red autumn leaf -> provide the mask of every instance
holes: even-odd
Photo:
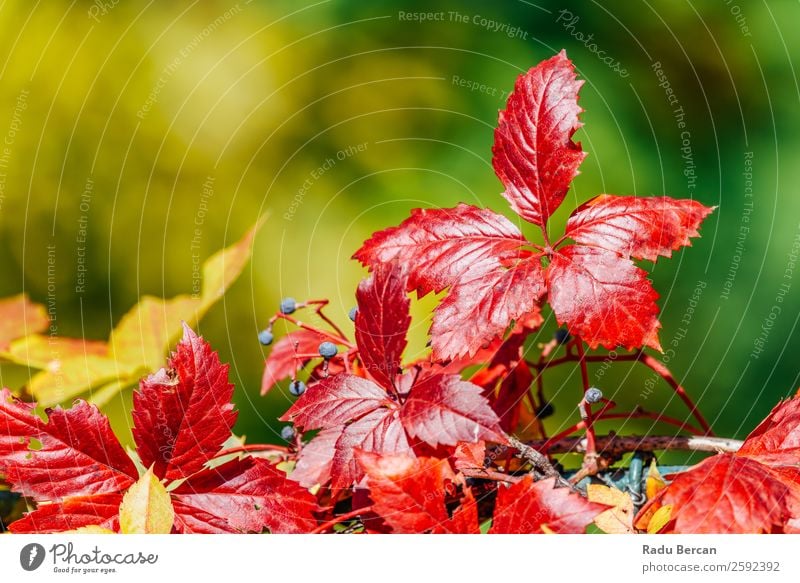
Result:
[[[481,439],[499,442],[505,442],[497,415],[492,411],[478,386],[462,380],[458,375],[436,375],[425,379],[415,385],[401,409],[400,414],[403,424],[410,435],[418,438],[435,447],[440,444],[455,445],[460,441],[476,441]]]
[[[355,335],[361,362],[371,377],[383,386],[393,386],[401,364],[401,357],[406,345],[406,336],[411,320],[409,312],[409,300],[405,293],[405,281],[399,270],[385,266],[375,270],[370,278],[361,282],[356,293],[358,308],[355,321]]]
[[[308,444],[304,445],[291,474],[290,479],[307,488],[311,488],[318,484],[326,484],[331,478],[333,459],[336,453],[336,444],[342,433],[343,427],[336,427],[320,431]]]
[[[318,483],[324,483],[330,478],[333,489],[345,489],[358,482],[364,476],[354,457],[355,447],[369,452],[388,453],[412,452],[407,436],[398,416],[397,405],[390,398],[386,388],[381,388],[369,380],[351,375],[341,374],[323,380],[311,386],[281,419],[294,421],[301,429],[325,428],[300,453],[295,471],[291,473],[290,479],[308,487]]]
[[[800,468],[798,464],[798,447],[800,435],[800,398],[794,398],[777,405],[770,414],[750,435],[736,453],[719,454],[707,459],[690,469],[675,475],[671,483],[640,511],[640,518],[655,506],[671,505],[670,521],[661,532],[696,533],[755,533],[793,530],[800,519]]]
[[[478,507],[477,502],[470,492],[468,491],[461,500],[449,519],[435,527],[432,531],[433,534],[480,534]]]
[[[515,432],[520,416],[520,407],[524,406],[523,400],[528,393],[534,380],[534,376],[526,362],[522,361],[518,363],[502,381],[498,392],[492,403],[492,408],[498,415],[500,419],[500,426],[507,432]]]
[[[785,401],[776,406],[770,414],[748,437],[737,453],[739,455],[753,457],[768,465],[792,465],[796,466],[800,457],[800,398],[796,397]]]
[[[457,375],[439,375],[423,378],[400,397],[400,404],[391,400],[388,388],[381,388],[368,380],[350,375],[337,375],[310,387],[307,391],[284,416],[283,420],[292,420],[303,429],[323,427],[323,431],[301,450],[296,469],[289,477],[305,486],[325,482],[330,476],[333,489],[347,488],[364,477],[354,457],[354,449],[383,454],[406,453],[413,456],[411,437],[415,436],[433,446],[482,439],[504,442],[504,438],[496,416],[478,387],[460,379]]]
[[[339,374],[321,380],[310,387],[280,419],[284,421],[292,420],[296,425],[305,429],[315,429],[336,427],[358,418],[380,407],[393,404],[385,390],[369,380],[349,374]]]
[[[699,236],[698,228],[704,218],[714,210],[693,200],[662,197],[613,196],[604,194],[592,199],[574,211],[567,224],[566,236],[583,245],[599,247],[627,257],[656,261],[659,256],[671,257],[673,251],[683,246],[691,246],[690,238]]]
[[[524,358],[524,343],[531,333],[539,329],[543,321],[540,310],[537,309],[525,318],[519,321],[505,340],[498,344],[478,363],[468,363],[471,364],[483,364],[489,362],[471,377],[470,381],[482,387],[488,395],[494,394],[497,384],[505,379],[510,373]]]
[[[185,478],[200,470],[220,449],[229,436],[237,415],[231,403],[233,386],[228,379],[228,365],[220,363],[218,355],[185,324],[184,336],[168,363],[168,369],[162,369],[142,380],[138,391],[134,393],[133,434],[144,467],[153,466],[156,475],[171,480]]]
[[[44,422],[34,414],[34,405],[14,399],[6,388],[0,391],[0,469],[15,491],[39,501],[59,501],[71,496],[84,496],[119,492],[132,485],[139,473],[113,433],[107,418],[94,406],[79,400],[69,411],[59,408],[47,410],[48,421]]]
[[[357,451],[357,458],[367,476],[367,484],[373,504],[373,510],[397,533],[473,533],[478,531],[477,510],[474,499],[469,495],[463,504],[450,517],[445,503],[448,489],[454,488],[455,475],[446,461],[432,458],[417,458],[401,455],[378,455]]]
[[[657,318],[658,308],[655,302],[658,296],[642,269],[635,266],[633,262],[612,252],[597,248],[571,245],[561,249],[555,253],[547,270],[547,280],[549,291],[549,301],[559,322],[568,324],[570,332],[578,335],[594,349],[601,345],[611,350],[620,345],[629,349],[645,345],[661,350],[658,335],[660,324]]]
[[[414,210],[411,217],[398,227],[377,233],[353,256],[372,268],[388,262],[409,264],[407,290],[415,290],[421,295],[453,287],[447,299],[435,310],[432,331],[434,350],[442,359],[450,359],[465,353],[473,354],[487,341],[504,332],[510,320],[524,316],[535,309],[537,297],[529,297],[538,288],[543,291],[541,266],[530,252],[521,250],[526,241],[520,232],[508,219],[491,211],[462,204],[452,209]],[[451,338],[448,332],[464,327],[463,333]]]
[[[293,375],[296,369],[303,366],[313,358],[306,358],[296,359],[297,355],[317,354],[319,345],[328,338],[302,328],[291,332],[276,342],[265,362],[265,367],[262,378],[261,395],[265,395],[275,384]]]
[[[791,488],[769,471],[767,467],[751,459],[732,454],[720,454],[707,459],[688,471],[679,473],[658,499],[661,505],[672,505],[670,532],[689,534],[712,533],[768,533],[780,528],[792,516]]]
[[[203,511],[193,506],[188,506],[177,500],[173,500],[174,519],[173,532],[179,534],[229,534],[237,532],[233,530],[227,519]]]
[[[117,530],[119,526],[119,507],[122,501],[122,494],[100,494],[91,496],[75,496],[62,501],[44,505],[37,510],[12,523],[9,528],[12,533],[53,533],[73,530],[88,526],[98,526],[111,530]]]
[[[465,353],[472,354],[482,347],[488,339],[502,336],[511,322],[538,311],[538,303],[545,291],[544,278],[539,255],[525,257],[511,265],[497,265],[492,262],[485,262],[477,265],[456,284],[451,287],[450,292],[435,310],[431,330],[432,344],[435,354],[448,358]]]
[[[501,442],[505,440],[499,421],[479,387],[463,380],[457,375],[431,374],[431,369],[421,366],[402,375],[399,358],[405,343],[409,305],[398,267],[391,270],[378,270],[359,287],[359,315],[356,323],[368,334],[357,335],[359,361],[372,364],[378,374],[372,375],[380,384],[353,374],[337,374],[310,384],[307,390],[285,414],[281,420],[292,421],[303,430],[324,429],[300,453],[292,479],[306,486],[331,480],[331,486],[336,490],[348,488],[362,479],[363,473],[354,456],[355,449],[382,454],[405,453],[413,457],[413,438],[417,437],[431,446],[483,439]],[[375,334],[387,334],[394,338],[388,342],[375,342]]]
[[[482,440],[474,443],[466,442],[460,442],[456,447],[452,457],[455,468],[459,470],[482,468],[484,467],[484,461],[486,457],[486,444]]]
[[[388,454],[405,454],[412,457],[414,455],[405,432],[396,411],[385,409],[379,409],[346,426],[337,440],[331,469],[332,479],[331,485],[335,489],[344,489],[359,481],[363,476],[363,472],[356,459],[355,454],[356,450],[373,453]]]
[[[382,264],[403,262],[414,266],[408,273],[408,290],[418,290],[422,295],[433,292],[438,292],[458,282],[478,262],[492,257],[498,266],[504,263],[510,263],[517,259],[520,247],[527,243],[520,230],[505,217],[487,209],[481,209],[463,203],[452,209],[414,209],[410,217],[400,225],[374,234],[353,256],[363,264],[372,267]]]
[[[228,381],[228,367],[221,364],[206,342],[187,327],[184,336],[170,362],[169,372],[163,370],[145,380],[134,400],[135,435],[138,455],[145,464],[152,465],[158,478],[178,486],[171,491],[177,516],[174,529],[179,532],[259,532],[266,528],[278,532],[303,532],[314,526],[315,499],[263,460],[237,460],[213,469],[203,467],[219,452],[223,442],[229,437],[235,417],[230,401],[232,387]],[[0,470],[15,489],[43,504],[10,527],[17,532],[55,531],[93,525],[117,528],[118,507],[123,494],[138,478],[137,469],[112,432],[107,419],[93,406],[79,400],[70,410],[49,410],[47,423],[34,415],[34,405],[13,400],[7,390],[0,391]]]
[[[517,79],[514,90],[509,97],[506,109],[500,112],[493,150],[493,164],[495,171],[505,187],[503,195],[518,214],[528,221],[544,228],[548,219],[560,205],[585,156],[580,145],[572,141],[573,134],[582,125],[577,116],[583,111],[578,105],[578,92],[584,81],[577,81],[573,65],[563,49],[559,54],[539,64]]]
[[[265,526],[273,533],[299,533],[311,531],[317,525],[312,513],[316,508],[315,498],[295,483],[288,481],[283,473],[277,470],[264,460],[248,458],[243,460],[234,460],[219,467],[208,469],[189,478],[171,493],[175,502],[176,520],[182,532],[191,533],[242,532],[260,532]]]
[[[630,258],[656,259],[690,243],[703,219],[713,210],[691,200],[601,195],[578,209],[569,221],[566,234],[551,244],[546,221],[562,202],[584,156],[579,144],[571,141],[579,123],[578,91],[582,83],[576,80],[573,65],[563,51],[520,77],[499,120],[493,149],[495,170],[506,188],[504,194],[518,215],[542,229],[544,246],[529,243],[508,220],[492,212],[462,204],[454,209],[413,211],[411,217],[397,227],[374,234],[353,257],[372,269],[389,262],[404,266],[408,279],[408,289],[423,294],[450,289],[434,313],[431,337],[434,357],[445,361],[473,353],[505,332],[511,323],[534,312],[546,294],[560,322],[594,348],[598,346],[635,348],[649,346],[660,350],[657,296],[645,274]],[[570,237],[578,244],[563,246]],[[542,261],[549,262],[543,273]]]
[[[521,481],[508,487],[499,487],[490,534],[539,534],[544,533],[573,534],[581,534],[597,515],[608,508],[590,501],[567,488],[556,488],[554,478],[534,482],[530,476],[525,476]]]

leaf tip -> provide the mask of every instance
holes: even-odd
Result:
[[[181,323],[183,330],[183,336],[182,340],[185,342],[198,338],[198,336],[191,327],[185,320],[182,320]]]

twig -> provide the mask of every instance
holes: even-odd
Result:
[[[262,453],[273,452],[285,455],[289,452],[288,448],[284,446],[273,444],[247,444],[232,447],[221,451],[215,456],[216,458],[227,455],[239,453]]]
[[[634,361],[638,360],[638,352],[631,354],[624,354],[618,355],[613,358],[608,355],[585,355],[585,361],[593,363],[611,361],[615,362],[620,361]],[[529,361],[528,364],[534,368],[543,370],[551,367],[555,367],[568,362],[574,362],[578,360],[577,356],[573,354],[568,354],[564,356],[544,362],[533,362]]]
[[[344,345],[351,349],[356,347],[355,345],[342,335],[340,336],[333,332],[324,330],[301,321],[289,315],[278,312],[269,321],[270,325],[274,324],[278,319],[282,319],[293,324],[298,327],[330,339],[335,343]]]
[[[652,370],[662,378],[673,390],[684,403],[697,421],[705,434],[714,436],[709,424],[687,392],[677,381],[669,369],[662,363],[650,355],[642,351],[638,351],[634,353],[615,355],[612,359],[611,355],[582,355],[584,356],[570,354],[547,362],[529,362],[528,364],[536,369],[541,374],[545,369],[566,363],[582,360],[584,364],[590,362],[621,361],[636,361],[640,362]]]
[[[585,352],[582,339],[576,335],[574,339],[574,344],[577,351],[577,355],[580,367],[584,396],[579,405],[582,420],[584,420],[586,436],[586,450],[583,465],[591,472],[597,472],[598,468],[598,458],[595,443],[595,431],[593,425],[593,416],[590,403],[586,399],[586,395],[590,388],[589,378]]]
[[[513,484],[521,480],[521,477],[493,470],[482,468],[465,468],[460,471],[466,477],[509,483]]]
[[[508,440],[510,445],[519,451],[520,457],[531,465],[537,477],[554,477],[559,484],[563,486],[569,486],[569,484],[550,462],[545,455],[516,438],[516,437],[508,435]]]
[[[370,512],[372,507],[368,506],[353,510],[347,513],[337,516],[330,520],[320,525],[308,534],[320,534],[331,528],[337,524],[343,522],[356,518],[358,518],[363,514]]]
[[[743,442],[739,440],[707,436],[639,436],[631,435],[621,436],[613,434],[596,437],[595,443],[599,454],[614,457],[630,452],[637,451],[649,452],[664,450],[681,450],[720,453],[732,453],[738,451]],[[543,449],[546,445],[550,454],[581,453],[586,452],[586,439],[582,437],[570,437],[551,442],[544,440],[539,440],[528,442],[529,446],[536,450]]]
[[[691,425],[686,422],[656,413],[646,411],[640,408],[630,412],[606,412],[609,405],[605,405],[594,417],[595,421],[617,419],[623,419],[627,420],[641,418],[651,419],[657,422],[668,424],[689,432],[697,436],[705,435],[702,430]],[[585,422],[581,421],[566,429],[546,440],[542,440],[542,446],[540,449],[545,452],[549,452],[549,445],[566,438],[570,435],[585,428]]]
[[[654,421],[671,425],[681,430],[685,430],[695,435],[705,435],[703,430],[692,425],[688,422],[658,413],[647,411],[638,407],[630,413],[611,413],[605,414],[600,417],[605,420],[614,419],[634,419],[641,418],[650,419]]]
[[[714,435],[710,426],[693,401],[683,387],[679,384],[666,366],[648,354],[639,351],[638,356],[638,360],[655,372],[667,382],[686,405],[707,435]]]
[[[341,338],[346,338],[346,336],[339,326],[326,315],[322,310],[329,304],[329,300],[325,299],[318,300],[309,300],[304,304],[315,306],[315,311],[320,318],[333,328]]]

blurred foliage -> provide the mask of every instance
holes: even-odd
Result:
[[[58,335],[50,315],[54,314],[53,305],[31,304],[24,294],[0,301],[0,314],[4,319],[4,326],[0,330],[0,362],[6,361],[37,370],[23,389],[39,406],[46,408],[82,398],[102,407],[125,389],[137,384],[139,379],[164,367],[165,355],[178,339],[183,326],[194,326],[238,278],[249,261],[255,236],[264,220],[259,220],[237,243],[216,253],[203,263],[196,259],[193,277],[193,291],[167,299],[146,295],[122,317],[109,335],[108,342]],[[128,427],[118,428],[118,433],[126,436]]]
[[[702,240],[654,268],[653,276],[662,296],[663,345],[680,336],[669,364],[721,433],[742,436],[797,384],[799,294],[776,301],[782,282],[797,288],[800,274],[786,271],[798,229],[800,168],[797,164],[800,89],[793,69],[800,39],[793,31],[800,9],[796,1],[694,3],[665,0],[623,2],[390,2],[254,0],[172,3],[11,0],[0,7],[0,130],[6,141],[0,148],[0,298],[26,292],[35,302],[54,304],[57,334],[102,340],[144,293],[168,298],[192,288],[193,252],[206,256],[236,240],[266,209],[272,213],[255,241],[254,262],[202,324],[201,331],[231,364],[241,414],[238,429],[252,440],[278,440],[276,416],[290,403],[286,390],[257,397],[264,351],[255,338],[282,296],[332,298],[332,316],[344,326],[362,270],[348,257],[372,231],[400,222],[414,206],[472,203],[508,211],[490,164],[491,129],[517,74],[564,47],[587,82],[582,94],[586,126],[577,135],[590,155],[552,228],[561,228],[572,206],[602,192],[690,196],[720,207],[704,226]],[[620,403],[687,415],[663,385],[642,397],[649,373],[619,363],[594,380]],[[551,431],[576,418],[577,372],[564,369],[547,374],[557,414],[546,422]],[[681,132],[652,63],[658,61],[684,111],[696,180],[692,189],[685,173]],[[423,351],[430,299],[416,310],[412,351]],[[745,152],[752,152],[752,213],[745,223]],[[1,380],[11,386],[27,382],[30,371],[4,366]],[[771,324],[761,355],[752,350],[774,305],[782,311]],[[629,72],[622,78],[592,52],[603,49]],[[440,10],[443,20],[413,21],[403,15]],[[109,405],[121,420],[130,392]],[[722,293],[733,261],[738,265],[728,298]],[[735,249],[742,224],[750,227],[740,255]],[[694,307],[689,303],[699,280],[705,284]],[[555,326],[551,317],[540,339],[548,339]],[[649,426],[630,423],[623,430],[648,430]],[[487,86],[474,92],[458,80]],[[692,306],[691,324],[680,324]],[[504,35],[502,24],[520,31]]]

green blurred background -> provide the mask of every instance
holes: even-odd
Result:
[[[551,228],[560,229],[573,206],[599,193],[689,196],[720,208],[707,220],[695,245],[654,266],[652,276],[661,295],[664,346],[675,345],[668,364],[697,399],[718,433],[741,437],[798,384],[800,274],[786,269],[800,228],[799,89],[794,66],[800,51],[800,4],[795,0],[690,2],[674,0],[615,2],[423,2],[291,1],[115,2],[11,0],[0,6],[0,131],[6,138],[0,197],[0,297],[24,291],[41,303],[47,299],[47,245],[56,245],[56,296],[59,334],[101,339],[143,293],[167,296],[192,291],[192,236],[199,218],[203,257],[236,240],[262,212],[271,213],[256,242],[252,266],[201,323],[201,331],[231,364],[240,417],[237,429],[251,441],[279,439],[277,417],[290,403],[284,386],[262,399],[258,394],[265,351],[255,338],[283,296],[332,299],[331,315],[345,326],[361,270],[348,256],[375,230],[399,223],[414,206],[452,206],[460,201],[489,206],[513,218],[489,163],[492,132],[505,93],[523,71],[565,47],[586,82],[581,98],[586,126],[576,135],[590,155]],[[660,382],[649,395],[652,374],[621,362],[608,371],[592,370],[595,382],[621,403],[687,418],[684,410]],[[578,374],[567,369],[547,373],[557,415],[546,422],[550,432],[576,420]],[[85,290],[76,293],[77,239],[82,215],[88,235]],[[411,353],[423,351],[430,301],[416,308]],[[118,430],[127,426],[131,391],[108,406]],[[24,383],[28,372],[4,366],[1,379],[8,385]],[[621,431],[648,431],[651,424],[630,422]],[[550,316],[539,340],[549,338],[555,326]],[[685,128],[679,128],[674,108],[683,107]],[[667,79],[677,101],[669,104],[663,80]],[[760,334],[766,339],[761,354],[752,353]],[[88,211],[80,205],[91,180]],[[783,283],[790,284],[789,293],[776,300]],[[420,18],[431,11],[439,21]]]

